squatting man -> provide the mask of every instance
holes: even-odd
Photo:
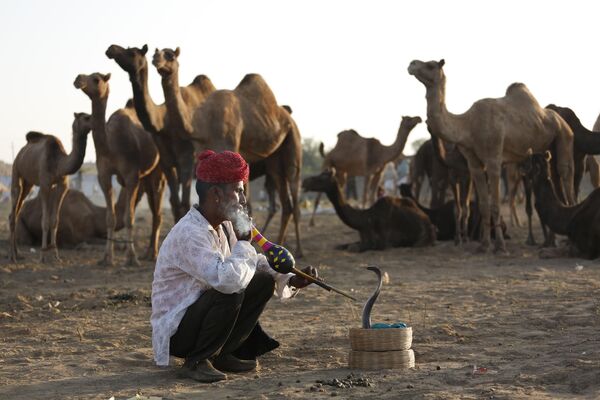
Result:
[[[213,382],[227,379],[225,372],[242,372],[254,370],[257,366],[256,357],[276,348],[279,344],[262,330],[258,320],[268,301],[275,292],[281,298],[290,297],[294,290],[307,286],[310,282],[293,274],[280,274],[270,268],[266,258],[256,252],[250,241],[251,219],[247,216],[244,184],[249,178],[249,166],[240,154],[228,151],[217,153],[207,150],[199,155],[196,170],[196,190],[200,200],[176,224],[168,234],[159,250],[152,287],[152,338],[155,362],[159,365],[168,365],[171,354],[185,360],[181,371],[182,375],[203,382]],[[304,268],[304,272],[317,277],[317,270],[311,266]]]

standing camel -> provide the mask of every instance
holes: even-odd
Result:
[[[148,48],[145,44],[141,49],[133,47],[126,49],[117,45],[111,45],[106,52],[107,57],[114,60],[128,74],[132,87],[135,110],[139,119],[146,131],[152,133],[160,154],[160,166],[166,177],[170,195],[170,202],[174,220],[178,221],[183,215],[189,211],[191,187],[194,173],[194,162],[193,147],[185,133],[177,129],[176,124],[171,122],[167,117],[167,108],[165,104],[157,105],[150,96],[148,85],[148,65],[146,57]],[[198,75],[190,85],[180,88],[182,98],[188,108],[192,109],[201,105],[208,94],[215,90],[210,80],[204,75]],[[181,189],[181,198],[178,196]]]
[[[54,136],[31,131],[26,135],[27,143],[18,153],[13,163],[11,189],[12,209],[9,217],[10,233],[10,257],[13,262],[17,262],[18,254],[16,240],[16,225],[25,199],[34,185],[39,186],[42,206],[42,240],[41,263],[48,261],[48,251],[53,250],[53,256],[56,261],[60,261],[56,244],[56,239],[61,206],[68,188],[68,175],[75,173],[82,165],[85,154],[88,135],[92,128],[92,123],[90,115],[83,113],[76,113],[72,127],[72,149],[70,154],[66,153],[60,140]],[[47,244],[50,237],[50,245]]]
[[[546,150],[555,141],[558,161],[557,166],[565,197],[570,204],[574,203],[573,176],[573,133],[564,120],[553,111],[542,108],[524,84],[514,83],[509,86],[504,97],[496,99],[483,99],[475,102],[471,108],[462,115],[451,114],[447,109],[445,102],[445,75],[443,71],[444,60],[426,62],[415,60],[408,66],[408,73],[416,77],[426,88],[427,110],[428,121],[433,134],[449,142],[457,144],[461,153],[465,156],[478,196],[478,203],[484,226],[483,235],[480,249],[486,251],[490,244],[490,215],[495,229],[495,249],[506,253],[506,246],[499,226],[500,208],[500,175],[503,162],[520,162],[526,158],[528,149],[538,152]]]
[[[218,151],[228,150],[238,152],[250,163],[263,160],[274,154],[289,136],[300,135],[297,127],[288,110],[278,105],[275,96],[262,77],[257,74],[247,74],[234,90],[220,90],[212,92],[201,107],[193,109],[186,107],[180,91],[176,90],[178,78],[178,60],[179,50],[165,49],[161,51],[157,50],[152,61],[162,78],[169,123],[185,131],[188,138],[193,142],[195,151],[207,149]],[[301,256],[299,224],[299,204],[294,204],[293,210],[283,207],[278,242],[284,242],[290,216],[294,217],[298,246],[296,253]],[[293,198],[298,198],[299,184],[285,183],[285,174],[278,174],[281,188],[280,195],[281,203],[288,194],[284,186],[288,186]]]
[[[361,137],[355,130],[346,130],[339,133],[336,145],[325,157],[323,164],[323,170],[327,170],[332,167],[336,174],[336,179],[341,187],[345,186],[347,176],[364,176],[363,197],[363,207],[372,204],[384,167],[389,163],[400,157],[404,148],[409,134],[416,125],[423,121],[418,117],[413,117],[403,116],[394,143],[389,146],[382,145],[378,139]],[[320,193],[318,194],[313,212],[313,218],[319,203]]]
[[[90,75],[79,74],[74,82],[74,86],[82,91],[90,98],[92,105],[93,138],[96,150],[96,162],[99,183],[106,201],[107,239],[103,264],[114,265],[114,235],[116,222],[113,195],[112,176],[116,175],[118,180],[126,194],[124,218],[127,235],[127,265],[140,265],[135,251],[133,234],[135,209],[141,184],[151,186],[146,192],[153,217],[153,227],[150,245],[146,258],[153,259],[157,253],[159,230],[162,217],[161,212],[162,196],[164,188],[161,172],[157,166],[159,162],[159,153],[150,133],[144,130],[132,108],[119,109],[113,113],[108,121],[106,121],[106,110],[109,93],[109,84],[110,74],[94,73]],[[145,177],[147,182],[141,182]]]

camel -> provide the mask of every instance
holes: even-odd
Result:
[[[409,134],[416,125],[422,121],[420,117],[413,117],[403,116],[394,143],[389,146],[382,145],[378,139],[372,138],[364,138],[354,130],[346,130],[338,133],[336,146],[324,157],[323,170],[333,167],[336,172],[338,181],[343,188],[346,183],[347,176],[364,176],[362,206],[372,205],[384,167],[389,163],[399,158],[402,154]],[[319,203],[320,195],[317,195],[313,212],[313,220]]]
[[[551,154],[548,150],[545,154],[533,154],[525,163],[526,172],[531,178],[535,195],[535,207],[543,225],[547,225],[555,233],[568,236],[570,241],[582,256],[592,259],[599,257],[600,241],[600,189],[596,189],[582,202],[573,206],[565,206],[558,197],[551,176],[550,166]]]
[[[167,116],[166,104],[157,105],[150,96],[148,85],[148,65],[146,57],[148,48],[145,44],[141,49],[134,47],[126,49],[117,45],[111,45],[105,53],[108,58],[113,60],[128,74],[132,87],[135,110],[139,119],[145,130],[153,134],[155,142],[160,154],[160,166],[167,180],[170,195],[169,199],[174,220],[177,221],[190,210],[190,200],[191,186],[194,174],[194,151],[189,139],[180,130],[176,129],[176,123],[172,123]],[[205,75],[198,75],[190,85],[180,88],[183,99],[189,109],[195,108],[202,104],[207,94],[216,89]],[[181,190],[181,198],[178,196]]]
[[[149,248],[144,258],[152,260],[157,256],[159,232],[162,219],[161,210],[164,182],[161,169],[157,168],[159,161],[159,153],[150,133],[143,128],[137,117],[135,110],[131,108],[117,109],[106,122],[106,109],[109,93],[109,84],[110,74],[93,73],[89,75],[79,74],[73,84],[90,98],[92,105],[93,138],[96,150],[96,164],[98,172],[98,180],[106,202],[106,216],[107,236],[104,258],[101,262],[108,266],[114,265],[115,215],[112,181],[112,176],[116,175],[118,180],[126,194],[124,218],[127,232],[127,244],[126,265],[140,265],[135,249],[133,233],[135,210],[139,190],[145,188],[153,217],[153,225]]]
[[[56,239],[61,207],[68,187],[68,175],[75,173],[82,165],[85,154],[88,135],[92,128],[92,123],[90,115],[83,113],[75,113],[72,128],[72,149],[70,154],[66,153],[60,140],[54,136],[36,132],[30,132],[26,134],[27,143],[18,153],[13,163],[11,189],[12,209],[9,217],[10,233],[10,257],[13,262],[17,261],[18,256],[16,236],[16,225],[25,199],[34,185],[39,185],[42,210],[42,234],[41,263],[47,262],[49,258],[49,251],[53,250],[53,257],[55,261],[60,261]]]
[[[257,74],[247,74],[234,90],[220,90],[212,92],[206,99],[202,106],[193,110],[185,107],[180,91],[176,90],[179,64],[177,58],[181,54],[179,50],[165,49],[161,51],[157,49],[152,61],[162,78],[169,123],[177,127],[192,141],[197,152],[206,149],[217,151],[228,150],[238,152],[251,164],[266,159],[275,153],[290,136],[293,143],[300,140],[299,131],[288,110],[278,105],[275,96],[262,77]],[[278,242],[284,242],[290,217],[294,216],[297,244],[296,255],[301,256],[299,224],[300,211],[298,201],[292,200],[298,198],[300,158],[285,160],[301,151],[301,143],[299,149],[286,151],[281,157],[282,163],[293,162],[286,172],[269,168],[270,174],[275,181],[282,203],[287,202],[289,189],[292,198],[291,209],[283,205]],[[278,164],[273,160],[272,165]]]
[[[594,181],[597,181],[596,176],[597,168],[593,165],[595,160],[590,156],[600,154],[600,133],[591,131],[584,127],[579,119],[573,110],[567,107],[562,107],[552,104],[545,107],[556,112],[565,120],[572,130],[574,134],[574,149],[573,154],[575,170],[574,175],[574,184],[576,197],[578,195],[580,184],[586,169],[590,171],[594,187],[598,187]]]
[[[572,204],[575,198],[573,187],[573,133],[564,120],[553,111],[541,108],[536,100],[523,83],[514,83],[509,86],[504,97],[496,99],[483,99],[475,102],[469,110],[459,115],[452,114],[447,110],[445,102],[445,75],[443,70],[444,60],[426,62],[415,60],[408,66],[408,73],[416,77],[426,88],[427,109],[428,123],[435,135],[446,141],[457,144],[460,151],[467,160],[470,173],[475,185],[480,212],[485,226],[480,247],[480,251],[487,251],[491,242],[489,227],[491,215],[496,232],[495,250],[506,253],[506,248],[499,224],[500,208],[500,176],[502,163],[519,162],[526,158],[528,149],[538,152],[548,149],[553,142],[556,146],[557,156],[557,166],[561,182],[561,188],[567,201]]]
[[[457,219],[455,215],[457,209],[455,204],[455,200],[448,201],[440,207],[434,208],[427,208],[416,201],[412,193],[411,184],[400,184],[400,192],[403,197],[414,200],[416,205],[427,215],[432,223],[436,228],[436,239],[440,241],[455,240],[458,233],[457,226]],[[474,212],[469,213],[466,228],[466,236],[473,240],[478,240],[481,236],[481,218],[474,202],[471,202],[470,207]],[[505,239],[509,238],[507,231],[506,224],[501,221],[503,235]],[[490,234],[494,234],[493,228]]]
[[[80,191],[73,189],[67,189],[59,214],[59,219],[57,233],[57,245],[62,247],[69,246],[75,246],[84,242],[90,242],[96,239],[106,239],[106,208],[95,205]],[[25,202],[18,219],[17,244],[32,246],[40,244],[42,239],[41,218],[41,195]],[[118,231],[124,227],[123,214],[125,196],[120,195],[116,207],[116,223],[115,230]],[[59,193],[52,190],[51,195],[53,202]],[[120,193],[125,194],[125,190]]]
[[[360,233],[360,241],[358,245],[358,251],[373,250],[382,250],[388,247],[417,247],[433,245],[435,238],[435,228],[427,217],[412,200],[386,196],[380,197],[369,209],[357,209],[348,204],[337,180],[337,174],[334,167],[326,169],[319,175],[303,179],[302,188],[307,191],[324,192],[332,204],[343,223]]]

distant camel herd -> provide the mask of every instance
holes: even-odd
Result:
[[[144,259],[155,260],[158,251],[164,189],[169,186],[171,211],[176,222],[189,208],[195,154],[206,149],[239,151],[251,165],[251,180],[264,175],[269,199],[268,223],[275,212],[275,193],[279,197],[282,213],[278,242],[284,242],[290,218],[294,219],[297,257],[302,255],[299,205],[302,159],[301,136],[290,107],[280,105],[262,76],[248,73],[234,90],[217,90],[207,76],[199,75],[187,86],[179,86],[179,48],[156,50],[151,61],[161,78],[165,103],[155,104],[148,89],[148,47],[126,48],[112,44],[105,53],[128,74],[132,87],[133,98],[106,119],[110,73],[79,74],[73,84],[91,100],[91,114],[74,113],[72,152],[67,154],[57,137],[36,132],[26,133],[27,143],[15,157],[12,171],[10,229],[10,259],[18,261],[18,244],[31,245],[41,241],[41,261],[59,260],[58,247],[101,238],[105,243],[103,265],[113,265],[116,231],[126,228],[126,264],[140,265],[134,244],[134,213],[142,195],[146,193],[152,216],[152,231]],[[437,240],[454,240],[457,245],[474,240],[480,242],[480,251],[487,251],[493,238],[496,252],[506,252],[507,229],[500,214],[500,183],[503,171],[507,181],[512,224],[520,225],[515,208],[516,189],[522,181],[525,194],[529,233],[527,244],[535,244],[531,226],[532,198],[544,232],[544,245],[555,245],[554,233],[568,237],[573,255],[591,258],[600,257],[600,191],[595,189],[584,201],[576,202],[583,173],[588,170],[596,188],[600,185],[600,168],[591,155],[600,154],[600,132],[586,130],[571,109],[550,105],[543,109],[523,83],[510,84],[503,98],[477,100],[464,114],[452,114],[446,109],[444,61],[413,61],[409,64],[407,71],[425,86],[427,103],[427,128],[432,137],[419,148],[410,167],[410,182],[399,187],[401,196],[376,196],[385,165],[401,158],[410,131],[422,121],[420,117],[403,117],[394,144],[385,147],[376,138],[364,138],[353,130],[339,132],[337,145],[325,155],[322,145],[323,173],[305,179],[301,186],[307,191],[317,192],[326,194],[343,223],[359,232],[360,242],[341,247],[360,251],[402,246],[430,246]],[[94,142],[99,182],[107,207],[96,206],[80,192],[68,189],[67,175],[75,173],[82,166],[89,132]],[[362,208],[349,204],[342,190],[349,177],[364,176]],[[431,183],[431,204],[427,207],[418,201],[424,175]],[[123,188],[115,203],[112,184],[113,175]],[[34,184],[40,187],[38,198],[24,202]],[[444,200],[449,187],[455,199]]]

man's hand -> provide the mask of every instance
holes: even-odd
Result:
[[[290,279],[288,285],[299,289],[307,286],[312,283],[308,280],[299,276],[294,275]],[[304,267],[301,271],[316,278],[318,278],[318,273],[317,269],[311,266]]]

